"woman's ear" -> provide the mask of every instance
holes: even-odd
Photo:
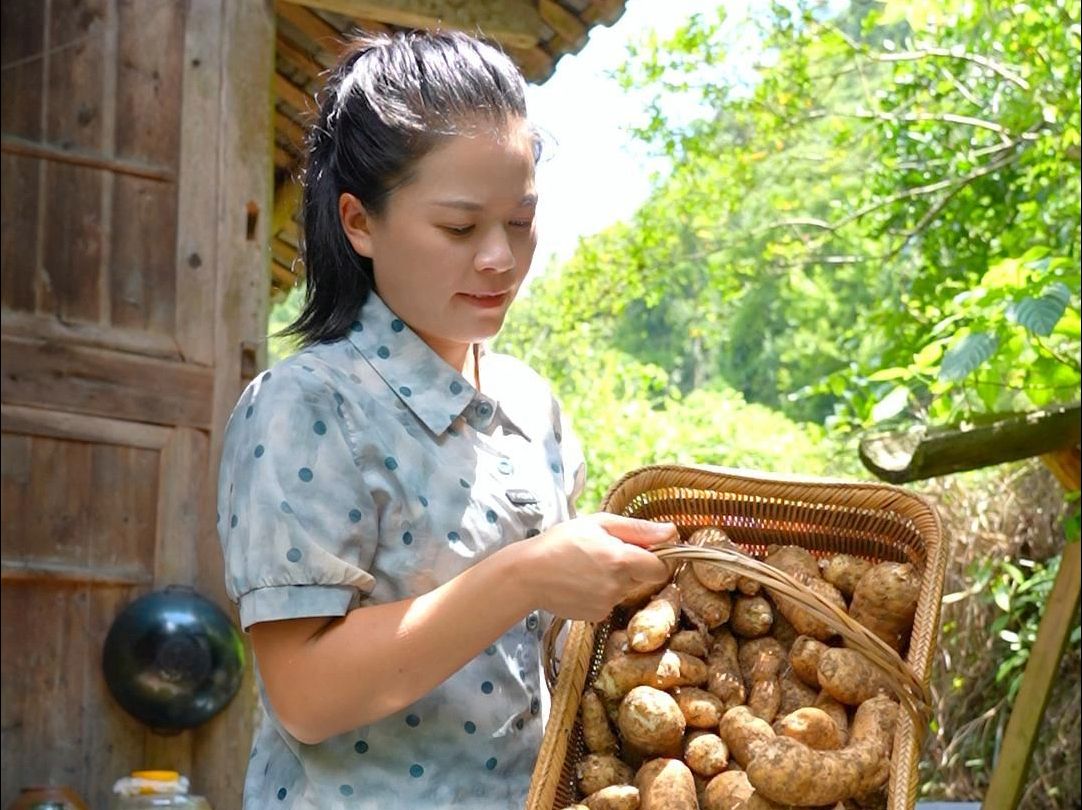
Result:
[[[350,193],[342,193],[339,198],[339,211],[341,225],[347,239],[358,254],[370,258],[372,257],[372,238],[371,229],[372,221],[370,216],[358,198]]]

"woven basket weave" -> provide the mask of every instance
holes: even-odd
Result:
[[[658,465],[629,472],[609,490],[601,510],[642,519],[676,523],[684,540],[699,527],[719,526],[750,555],[761,558],[770,544],[799,545],[818,555],[846,553],[874,561],[909,562],[921,573],[921,588],[906,660],[909,670],[921,684],[927,685],[937,636],[946,554],[939,518],[927,501],[911,492],[885,484],[848,482],[761,474],[720,468]],[[582,694],[599,670],[601,649],[609,631],[608,622],[598,625],[574,621],[568,631],[553,692],[551,710],[532,778],[525,810],[557,810],[575,802],[574,767],[586,752],[576,715]],[[915,805],[918,783],[917,767],[924,728],[903,712],[899,716],[892,757],[888,796],[888,810],[907,810]]]

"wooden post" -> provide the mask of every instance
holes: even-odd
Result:
[[[1080,542],[1069,542],[1064,549],[1058,573],[1046,605],[1006,730],[1002,747],[981,810],[1015,810],[1021,797],[1030,761],[1043,716],[1080,601],[1080,581],[1082,577]],[[1067,491],[1078,491],[1082,478],[1078,447],[1041,456]]]

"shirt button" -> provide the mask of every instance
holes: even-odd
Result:
[[[540,535],[540,529],[532,528],[527,530],[526,534],[526,538],[531,538]]]
[[[498,467],[499,472],[505,475],[511,475],[514,470],[512,463],[507,458],[499,460]]]
[[[476,412],[482,417],[486,418],[492,415],[493,411],[492,406],[486,402],[480,402],[476,407]]]
[[[538,618],[536,614],[531,613],[526,620],[526,626],[528,630],[532,632],[536,630],[538,626],[539,622]]]
[[[531,700],[530,707],[530,713],[535,716],[539,714],[541,706],[541,702],[539,698],[535,697]]]

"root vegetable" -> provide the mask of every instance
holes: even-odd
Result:
[[[709,637],[705,632],[698,630],[682,630],[673,634],[669,641],[668,648],[673,651],[686,653],[702,659],[707,658]]]
[[[706,684],[707,690],[721,699],[725,710],[744,704],[746,697],[745,684],[740,670],[738,654],[738,643],[728,630],[722,629],[715,634],[714,641],[707,659],[708,677]]]
[[[620,703],[617,724],[622,738],[646,754],[679,756],[684,733],[686,729],[686,721],[675,699],[666,692],[647,686],[639,686],[631,690]]]
[[[802,806],[830,805],[875,789],[889,778],[889,757],[898,707],[889,697],[875,697],[860,706],[857,712],[850,741],[843,750],[831,751],[816,751],[789,737],[777,736],[772,739],[760,739],[751,746],[751,758],[746,769],[749,781],[756,790],[771,801]]]
[[[706,562],[692,562],[691,567],[699,582],[707,589],[718,592],[729,591],[736,587],[737,575],[718,565]],[[714,527],[709,527],[695,531],[689,538],[689,544],[710,547],[720,547],[731,548],[735,547],[733,543],[721,529]]]
[[[595,754],[616,754],[618,747],[618,743],[609,723],[606,710],[599,696],[591,689],[587,689],[583,695],[580,707],[580,717],[584,740],[588,750]]]
[[[845,648],[827,648],[820,657],[817,671],[820,684],[824,690],[840,702],[850,706],[858,706],[878,694],[891,694],[890,684],[885,675],[860,652]]]
[[[620,784],[604,788],[588,796],[583,800],[582,805],[589,810],[637,810],[640,806],[640,798],[638,789],[630,784]]]
[[[684,742],[684,761],[695,774],[707,778],[713,777],[724,771],[728,763],[729,754],[727,746],[718,735],[708,732],[692,732]]]
[[[768,600],[761,596],[750,596],[738,595],[733,601],[731,616],[729,621],[730,627],[735,634],[747,638],[756,638],[765,635],[770,632],[774,619],[774,612]]]
[[[716,729],[725,710],[724,705],[720,698],[705,690],[694,687],[677,687],[671,691],[682,713],[689,728]]]
[[[829,648],[824,643],[809,636],[802,635],[796,638],[789,652],[789,661],[796,676],[807,685],[814,688],[819,688],[818,671],[818,666],[821,655]]]
[[[650,652],[656,650],[662,646],[677,626],[680,614],[681,594],[675,585],[670,584],[661,590],[647,605],[632,616],[627,627],[630,648],[637,652]]]
[[[743,771],[727,771],[714,777],[707,785],[704,793],[702,810],[743,810],[744,804],[753,794],[754,790]]]
[[[651,653],[628,653],[613,659],[603,665],[593,685],[602,697],[614,704],[636,686],[650,686],[663,690],[682,685],[702,686],[707,680],[707,665],[702,660],[686,654],[670,651],[660,651]]]
[[[632,782],[634,773],[628,765],[615,756],[609,755],[590,754],[584,757],[576,766],[576,774],[580,790],[585,794],[593,794],[602,789],[611,785],[628,784]]]
[[[816,750],[833,750],[840,749],[844,743],[841,731],[831,717],[822,710],[814,707],[804,707],[786,715],[776,722],[773,727],[777,735],[790,737]]]
[[[874,566],[862,576],[855,589],[849,613],[852,618],[862,624],[899,652],[903,649],[909,638],[920,592],[921,581],[916,569],[910,564],[883,562]]]
[[[726,592],[717,592],[709,590],[702,584],[689,567],[684,567],[677,573],[676,585],[679,589],[682,608],[696,617],[711,630],[718,627],[729,619],[731,611],[731,596]]]
[[[694,778],[690,769],[682,762],[676,759],[658,758],[645,763],[636,774],[635,783],[640,793],[640,810],[698,810],[698,803]]]
[[[773,739],[776,735],[769,723],[753,715],[746,706],[738,706],[727,711],[719,725],[719,735],[729,748],[730,759],[745,769],[751,757],[751,750],[754,745]]]
[[[837,554],[820,563],[821,576],[825,580],[836,587],[847,598],[852,598],[855,589],[861,577],[872,567],[872,563],[861,558],[846,554]]]

